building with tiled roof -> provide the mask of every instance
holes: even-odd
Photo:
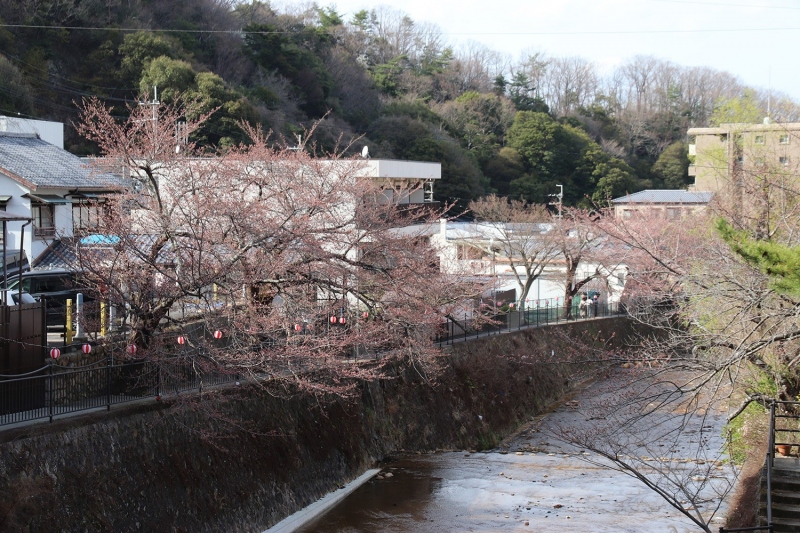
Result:
[[[21,133],[13,131],[0,131],[0,210],[21,217],[30,219],[31,223],[17,222],[9,223],[7,230],[7,248],[24,249],[29,258],[36,259],[56,238],[69,237],[88,229],[97,222],[103,197],[121,188],[122,180],[112,174],[95,172],[86,161],[41,138],[35,133]]]
[[[713,196],[714,192],[699,192],[683,190],[659,190],[655,189],[642,191],[611,200],[617,218],[630,218],[634,213],[646,210],[650,213],[657,213],[665,219],[679,219],[706,208]]]

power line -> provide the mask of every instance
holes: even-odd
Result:
[[[676,34],[715,33],[757,32],[794,31],[799,31],[800,27],[781,27],[763,28],[697,29],[662,30],[656,29],[649,30],[567,31],[497,32],[442,32],[442,35],[473,36],[530,36],[563,35],[603,35]],[[303,33],[299,30],[295,31],[278,30],[270,31],[218,30],[151,29],[80,26],[60,26],[9,24],[0,24],[0,28],[23,29],[41,29],[91,31],[105,31],[112,30],[124,32],[150,32],[222,34],[245,35],[285,35]]]
[[[714,6],[727,7],[748,7],[772,9],[795,10],[800,10],[800,7],[782,6],[762,5],[727,3],[705,2],[686,0],[649,0],[654,2],[671,3]]]

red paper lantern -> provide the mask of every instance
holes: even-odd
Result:
[[[88,354],[91,352],[92,348],[90,344],[83,344],[81,349],[84,354]]]
[[[330,318],[330,322],[333,324],[335,324],[337,320],[338,319],[334,316],[331,316]]]
[[[342,317],[339,317],[339,324],[343,324],[342,325],[346,323],[346,319],[343,315]]]
[[[131,344],[126,347],[126,352],[131,355],[133,355],[137,353],[137,347],[135,344]]]
[[[58,348],[54,348],[50,350],[50,357],[54,359],[57,359],[61,354],[60,350]]]
[[[362,314],[362,318],[365,319],[367,319],[369,317],[369,313],[366,311],[365,310]]]
[[[178,344],[183,345],[186,343],[186,338],[183,336],[179,336],[177,339]]]
[[[217,330],[213,333],[213,337],[216,339],[220,339],[224,336],[223,335],[222,331],[218,330]]]
[[[294,330],[299,332],[300,331],[302,330],[302,326],[299,324],[295,324],[294,326]]]

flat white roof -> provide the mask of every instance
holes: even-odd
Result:
[[[431,179],[436,180],[441,179],[441,163],[381,159],[370,159],[365,161],[365,167],[363,173],[364,177],[392,179]]]

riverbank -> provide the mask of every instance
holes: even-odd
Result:
[[[356,477],[380,460],[400,450],[489,449],[600,366],[571,361],[576,338],[596,347],[622,346],[633,335],[632,324],[623,317],[561,325],[512,333],[459,344],[443,360],[443,371],[433,385],[411,368],[395,367],[391,378],[362,384],[356,399],[325,404],[285,389],[265,391],[259,385],[224,391],[225,401],[209,396],[200,410],[190,402],[156,402],[52,423],[0,432],[0,529],[39,531],[88,531],[172,530],[177,531],[262,531]]]

